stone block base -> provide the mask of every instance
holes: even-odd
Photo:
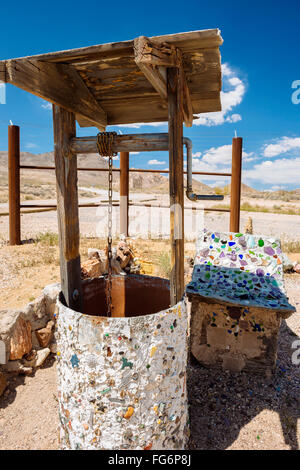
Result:
[[[269,374],[274,371],[276,365],[278,332],[282,318],[278,312],[267,309],[252,307],[238,307],[216,303],[207,303],[191,295],[191,351],[194,357],[205,366],[218,367],[235,372],[243,370]]]

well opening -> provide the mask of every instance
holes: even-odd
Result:
[[[132,317],[153,314],[170,307],[170,284],[169,280],[157,277],[131,274],[126,276],[118,275],[112,276],[112,289],[111,293],[112,301],[112,317]],[[108,278],[104,276],[102,277],[87,280],[82,282],[83,298],[83,306],[82,313],[97,316],[107,316],[107,303],[106,299]],[[62,299],[64,306],[66,304]]]

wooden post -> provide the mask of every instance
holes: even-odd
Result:
[[[231,186],[230,209],[230,232],[239,232],[240,228],[240,211],[241,189],[242,158],[242,145],[243,145],[241,137],[237,137],[232,139],[232,169]]]
[[[129,152],[120,152],[120,234],[125,234],[126,237],[128,237],[128,230],[129,220],[128,216],[129,202]]]
[[[8,174],[9,196],[9,245],[21,245],[20,220],[20,133],[19,126],[11,125],[8,128]]]
[[[183,169],[183,147],[182,143],[183,131],[182,98],[182,82],[180,69],[176,68],[167,68],[168,95],[168,111],[169,133],[169,182],[170,204],[170,227],[171,249],[171,266],[170,289],[170,302],[171,306],[180,301],[184,292],[184,192]]]
[[[59,234],[60,258],[61,287],[67,306],[77,311],[82,311],[81,271],[79,249],[79,226],[78,203],[77,174],[77,155],[71,154],[69,146],[69,140],[76,135],[75,118],[74,114],[58,106],[53,105],[54,148],[56,175],[57,201],[58,226]]]

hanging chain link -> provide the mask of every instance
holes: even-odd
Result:
[[[112,294],[111,296],[112,288],[112,215],[113,207],[112,203],[113,189],[113,157],[118,154],[112,150],[113,143],[116,132],[103,132],[97,134],[97,145],[98,151],[101,156],[107,156],[109,165],[108,194],[108,225],[107,248],[108,269],[107,290],[107,315],[110,317],[112,313]]]

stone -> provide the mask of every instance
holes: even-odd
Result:
[[[0,310],[0,340],[4,342],[5,348],[5,364],[9,360],[10,350],[10,339],[12,335],[19,318],[23,313],[19,310],[14,310]]]
[[[55,340],[51,342],[49,346],[50,352],[53,354],[57,354],[57,345],[56,340]]]
[[[10,340],[10,353],[9,360],[15,360],[20,359],[31,350],[32,346],[31,333],[31,327],[30,322],[25,320],[20,316],[17,321]]]
[[[46,296],[43,294],[33,301],[28,303],[24,311],[24,318],[30,322],[32,330],[34,331],[39,329],[44,328],[50,319],[50,313],[48,309],[48,304],[46,300]]]
[[[51,341],[53,336],[53,332],[52,332],[54,325],[54,321],[49,321],[46,327],[42,329],[36,331],[35,334],[37,338],[40,347],[46,348],[49,344]]]
[[[222,368],[231,372],[239,372],[244,368],[246,363],[245,362],[244,358],[242,356],[238,356],[224,355],[222,364]]]
[[[50,354],[50,350],[49,348],[46,348],[38,350],[33,350],[30,355],[27,356],[27,358],[24,358],[24,362],[25,366],[35,368],[40,367],[44,362],[49,355]]]
[[[25,375],[30,375],[32,372],[32,367],[23,366],[25,365],[19,360],[14,360],[16,361],[8,361],[3,367],[4,370],[9,373]]]
[[[299,274],[300,274],[300,264],[296,264],[294,267],[294,271]]]
[[[35,331],[32,331],[31,335],[32,339],[32,348],[35,349],[39,349],[40,347],[40,345]]]
[[[7,383],[6,378],[3,372],[0,371],[0,397],[1,397],[5,390],[7,386]]]
[[[83,279],[88,278],[93,278],[100,277],[103,273],[103,264],[101,260],[94,258],[92,258],[82,262],[81,267],[81,276]]]
[[[61,289],[61,287],[59,283],[55,283],[53,284],[48,285],[43,289],[43,293],[45,300],[45,304],[47,313],[51,318],[54,314],[56,309],[56,301],[58,296]]]
[[[105,262],[104,261],[106,257],[104,250],[95,249],[93,248],[89,248],[88,251],[88,257],[89,259],[93,259],[94,258],[99,260],[103,262]]]

